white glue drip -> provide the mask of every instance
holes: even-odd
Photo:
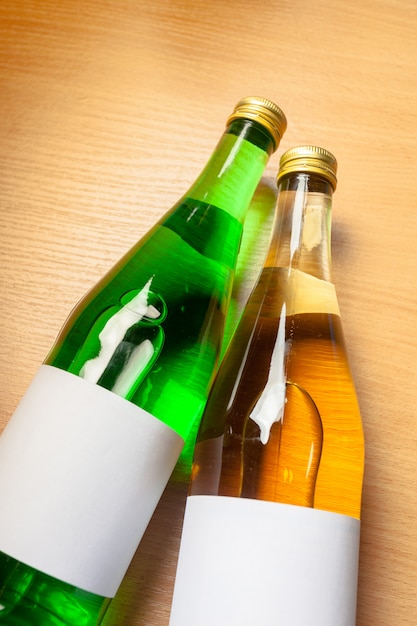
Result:
[[[149,292],[153,277],[151,277],[141,291],[109,319],[100,333],[99,338],[101,346],[98,356],[86,362],[81,369],[79,375],[90,382],[97,383],[110,361],[117,347],[123,339],[128,329],[139,322],[144,316],[154,319],[160,316],[160,312],[153,306],[148,306],[148,300]],[[134,350],[129,361],[129,366],[135,352]]]
[[[282,420],[285,406],[286,388],[285,356],[286,352],[285,330],[286,318],[286,306],[284,302],[281,312],[276,340],[272,355],[267,383],[255,406],[249,416],[260,427],[260,439],[263,444],[267,444],[270,433],[273,424]]]

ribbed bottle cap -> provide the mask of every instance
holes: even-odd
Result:
[[[285,116],[281,109],[276,104],[269,100],[261,97],[252,96],[244,98],[237,103],[233,112],[227,120],[227,125],[234,120],[240,118],[255,120],[266,128],[271,134],[273,138],[276,150],[285,131],[287,126],[287,121]]]
[[[279,171],[277,177],[277,183],[284,176],[289,173],[304,172],[311,172],[319,174],[328,180],[335,190],[337,182],[336,174],[337,172],[337,162],[335,157],[328,151],[318,146],[301,146],[290,149],[281,156]]]

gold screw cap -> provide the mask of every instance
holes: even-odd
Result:
[[[274,142],[274,150],[276,150],[285,131],[287,126],[287,121],[283,112],[276,104],[269,100],[261,97],[252,96],[244,98],[237,103],[233,112],[227,120],[227,125],[231,123],[234,119],[242,118],[254,120],[262,125],[269,131],[273,138]]]
[[[336,173],[337,175],[337,161],[333,154],[322,148],[310,145],[308,146],[301,146],[290,149],[281,156],[279,170],[277,177],[277,183],[284,176],[289,173],[304,172],[311,172],[316,173],[327,179],[335,190],[337,182]]]

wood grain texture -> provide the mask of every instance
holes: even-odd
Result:
[[[417,270],[416,253],[417,4],[412,0],[315,1],[267,0],[260,4],[246,1],[146,0],[3,0],[0,5],[0,281],[0,417],[2,429],[46,354],[70,309],[89,287],[181,196],[206,162],[236,101],[245,95],[260,94],[275,100],[287,113],[289,126],[277,154],[270,160],[248,226],[235,295],[235,312],[240,308],[264,255],[275,190],[274,182],[280,154],[289,147],[310,141],[333,151],[339,162],[339,182],[334,201],[333,234],[334,272],[353,372],[355,377],[365,427],[367,459],[364,496],[357,626],[415,625],[417,610],[417,510],[416,347]],[[105,626],[167,626],[188,476],[186,467],[178,466],[105,620]]]

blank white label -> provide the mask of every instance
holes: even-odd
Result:
[[[117,590],[176,463],[184,442],[172,429],[130,402],[105,389],[59,369],[43,364],[0,438],[0,550],[17,559],[56,578],[101,596],[113,597]]]
[[[170,626],[355,626],[360,521],[350,517],[309,508],[255,500],[216,496],[189,496],[187,504],[171,615]]]

